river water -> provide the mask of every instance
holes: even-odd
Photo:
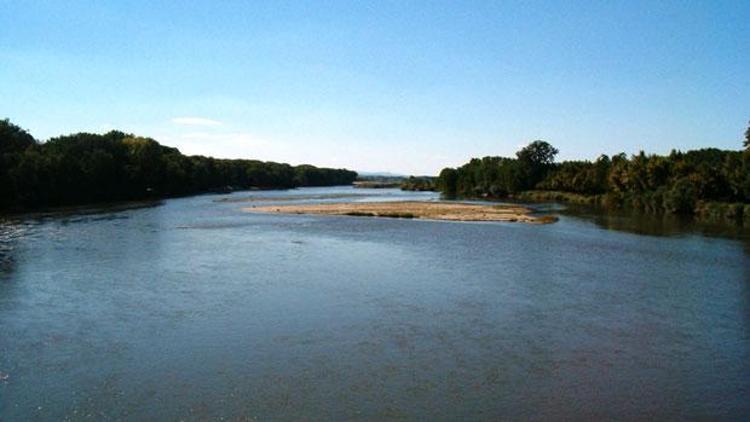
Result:
[[[271,203],[275,197],[299,196],[299,201],[436,199],[435,194],[337,187],[211,195],[166,200],[153,206],[72,211],[9,217],[0,224],[0,420],[205,419],[559,419],[748,419],[750,410],[750,241],[744,233],[717,234],[694,228],[593,214],[563,214],[557,224],[539,226],[516,223],[466,223],[351,217],[253,214],[241,212],[242,207]],[[253,196],[264,200],[241,202]]]

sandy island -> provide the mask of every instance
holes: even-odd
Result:
[[[533,216],[531,209],[522,206],[489,204],[475,204],[448,202],[398,201],[396,202],[372,202],[272,205],[243,208],[243,211],[263,213],[306,214],[329,215],[340,215],[368,217],[411,218],[437,220],[464,221],[495,221],[518,222],[541,224],[556,222],[557,218],[553,216]]]

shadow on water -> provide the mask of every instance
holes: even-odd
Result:
[[[561,215],[593,223],[598,227],[605,230],[635,234],[642,236],[669,237],[694,236],[728,239],[741,243],[744,254],[750,258],[750,227],[745,227],[729,223],[710,223],[697,221],[691,217],[663,215],[653,215],[634,212],[621,211],[613,212],[586,206],[567,206],[554,210]],[[744,269],[744,274],[743,296],[748,299],[743,302],[750,305],[750,267]],[[750,319],[750,307],[745,314]]]
[[[6,215],[7,221],[20,220],[34,220],[38,221],[47,220],[58,220],[75,223],[76,222],[83,222],[105,220],[113,218],[120,218],[115,213],[136,209],[157,207],[165,203],[161,200],[149,200],[145,201],[136,201],[108,203],[66,207],[58,207],[32,212]],[[0,221],[2,221],[2,215],[0,215]]]
[[[689,216],[659,215],[647,214],[634,211],[610,211],[592,207],[568,205],[564,207],[557,205],[554,210],[563,215],[592,222],[602,229],[631,233],[641,235],[662,237],[667,236],[697,235],[726,238],[743,241],[747,248],[750,241],[750,228],[728,223],[712,223],[698,221]]]
[[[17,254],[20,240],[34,233],[34,228],[49,222],[55,222],[61,225],[102,222],[118,220],[126,220],[130,217],[124,212],[131,210],[153,208],[162,205],[163,201],[138,201],[134,202],[123,202],[70,207],[62,207],[26,213],[0,214],[0,281],[7,278],[17,269],[18,261]]]
[[[24,225],[8,221],[0,220],[0,282],[14,270],[16,264],[15,255],[15,250],[19,238],[23,236],[25,232]]]
[[[750,228],[727,222],[706,222],[698,221],[691,216],[660,215],[648,214],[636,211],[620,210],[608,210],[594,206],[548,202],[531,203],[509,199],[500,201],[494,200],[473,200],[457,197],[441,195],[440,200],[457,201],[471,203],[484,203],[513,204],[527,206],[533,210],[532,215],[553,215],[557,214],[585,221],[591,222],[601,229],[648,236],[666,237],[692,235],[720,238],[726,238],[742,242],[746,252],[750,257]]]

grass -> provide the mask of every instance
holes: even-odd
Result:
[[[401,213],[396,212],[394,213],[382,213],[377,215],[381,217],[394,218],[399,218],[412,219],[417,217],[414,214],[410,213],[405,213],[407,212]]]
[[[533,190],[531,191],[525,191],[515,195],[515,199],[522,201],[539,202],[559,202],[586,205],[601,205],[603,202],[603,195],[586,195],[574,193],[557,191],[547,191]]]
[[[403,212],[377,213],[356,211],[351,211],[343,214],[347,216],[368,217],[378,217],[397,218],[412,219],[417,217],[413,213]]]
[[[348,216],[367,217],[374,217],[377,215],[376,214],[369,212],[362,212],[356,211],[353,211],[343,214]]]

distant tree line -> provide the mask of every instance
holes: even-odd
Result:
[[[448,168],[443,169],[438,177],[437,184],[438,189],[447,194],[471,197],[493,197],[500,198],[533,188],[555,170],[554,158],[559,151],[547,143],[542,141],[535,141],[516,153],[516,158],[494,157],[474,158],[468,163],[456,169]]]
[[[234,160],[182,155],[177,149],[161,145],[152,139],[114,131],[103,134],[80,133],[57,137],[41,144],[27,132],[7,120],[0,120],[0,209],[26,209],[45,206],[72,205],[107,201],[128,200],[185,195],[219,190],[257,188],[292,188],[300,186],[322,186],[351,184],[357,177],[357,172],[342,169],[319,168],[309,165],[293,166],[286,164],[253,160]]]
[[[427,176],[410,176],[402,180],[399,186],[401,190],[408,191],[433,191],[437,190],[435,182],[436,178]]]
[[[456,169],[448,168],[442,170],[437,181],[437,188],[446,194],[468,197],[512,197],[533,190],[551,191],[598,197],[602,205],[610,207],[626,207],[656,213],[690,214],[695,212],[701,203],[710,202],[739,204],[739,210],[745,204],[750,204],[750,127],[745,134],[745,151],[730,151],[711,148],[685,152],[675,151],[666,156],[639,154],[628,157],[623,153],[610,157],[603,155],[594,161],[570,161],[555,163],[555,156],[559,151],[545,141],[535,141],[518,152],[515,158],[495,157],[476,158]]]

